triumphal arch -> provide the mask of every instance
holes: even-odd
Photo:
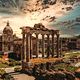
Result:
[[[58,59],[59,58],[61,57],[61,53],[60,49],[61,51],[59,37],[60,33],[59,35],[59,30],[55,30],[46,28],[45,26],[40,23],[39,24],[35,24],[34,27],[28,27],[28,26],[20,28],[22,29],[22,35],[23,39],[22,37],[23,41],[22,54],[22,66],[24,67],[27,65],[25,64],[31,63],[35,63],[33,62],[37,63],[51,61],[53,61],[54,57]],[[33,43],[33,38],[32,34],[35,34],[35,44],[37,45],[33,46],[34,41]],[[42,57],[39,57],[40,53],[39,52],[39,46],[41,45],[41,47],[42,45],[41,50]],[[42,40],[41,44],[40,45],[39,43],[39,33],[41,36],[41,42]],[[33,53],[34,48],[35,47],[36,51],[35,49],[35,53]],[[32,56],[35,54],[35,57]],[[45,53],[45,49],[47,49],[46,51]],[[46,42],[46,46],[45,44]]]

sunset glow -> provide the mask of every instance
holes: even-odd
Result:
[[[22,34],[21,33],[20,27],[27,26],[33,27],[34,25],[34,24],[38,23],[42,23],[44,25],[49,28],[51,27],[55,28],[54,25],[50,25],[52,26],[49,25],[53,23],[57,21],[55,20],[63,16],[64,16],[69,12],[71,11],[67,11],[66,8],[66,7],[70,7],[70,8],[74,9],[74,6],[73,6],[69,4],[66,5],[62,3],[58,2],[57,3],[53,5],[48,5],[48,4],[45,6],[49,6],[46,8],[42,7],[45,5],[41,5],[43,3],[39,2],[39,5],[36,5],[37,0],[32,0],[34,1],[30,0],[26,3],[29,5],[25,6],[27,4],[24,5],[25,9],[23,9],[23,12],[19,11],[20,12],[14,13],[14,12],[10,14],[11,13],[0,13],[0,18],[1,22],[0,20],[1,27],[0,25],[1,32],[5,26],[7,21],[9,21],[12,28],[15,34],[16,33],[18,35]]]

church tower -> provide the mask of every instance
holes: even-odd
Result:
[[[11,27],[10,26],[9,22],[7,22],[7,24],[3,31],[2,38],[2,51],[6,52],[13,51],[13,31]]]

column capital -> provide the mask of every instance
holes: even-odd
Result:
[[[50,34],[45,34],[48,36],[50,36]]]
[[[44,35],[46,34],[42,34],[40,35]]]
[[[61,34],[56,34],[58,36]]]
[[[35,33],[35,35],[39,35],[39,33]]]

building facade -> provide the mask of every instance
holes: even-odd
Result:
[[[62,46],[61,44],[62,48],[62,51],[66,51],[75,50],[80,50],[80,38],[75,37],[67,38],[69,37],[65,38],[60,38],[62,42]]]
[[[9,24],[9,22],[7,22],[7,24],[5,28],[4,27],[2,35],[0,35],[0,51],[6,52],[11,51],[13,51],[13,31]]]
[[[62,52],[63,51],[76,50],[80,50],[80,38],[74,37],[76,38],[60,38],[58,39],[59,36],[58,31],[54,30],[56,31],[49,30],[45,28],[42,24],[38,24],[36,28],[35,25],[33,29],[31,27],[30,29],[33,33],[34,31],[33,35],[35,32],[35,36],[31,35],[33,36],[30,36],[31,40],[29,41],[30,43],[29,45],[31,46],[29,51],[30,51],[31,54],[39,56],[37,54],[37,53],[41,54],[44,58],[44,54],[47,54],[47,50],[49,46],[49,50],[54,52],[54,56],[55,56],[57,52],[57,57],[59,52],[59,56]],[[13,31],[11,27],[10,26],[9,22],[8,21],[4,29],[3,28],[3,32],[0,36],[0,51],[5,52],[13,52],[17,54],[15,54],[20,60],[21,56],[22,51],[23,53],[22,47],[23,49],[23,45],[22,42],[23,44],[23,39],[16,37],[17,36],[13,34]],[[54,35],[55,33],[56,37],[54,36],[51,37],[53,31],[54,33],[55,31]],[[39,35],[40,33],[42,38],[40,39],[39,40]],[[51,52],[48,54],[52,54]],[[32,57],[30,54],[30,58]],[[44,32],[45,30],[46,34]],[[24,48],[26,49],[28,47]],[[26,27],[25,30],[27,29]],[[28,44],[25,45],[27,46]],[[25,34],[27,34],[26,32]],[[37,39],[38,37],[38,41]],[[42,54],[43,52],[43,56]],[[58,43],[60,44],[57,44]],[[47,45],[48,44],[50,45]],[[55,48],[52,48],[53,47]]]

